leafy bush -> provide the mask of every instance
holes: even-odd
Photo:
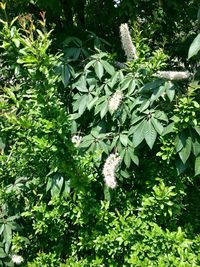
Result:
[[[185,72],[173,73],[158,71],[167,66],[167,56],[159,49],[153,52],[140,34],[138,38],[139,58],[132,62],[124,63],[122,69],[117,70],[112,63],[112,56],[99,50],[80,65],[70,66],[69,50],[55,54],[52,49],[51,33],[46,30],[44,13],[38,24],[28,15],[17,18],[10,22],[1,21],[2,25],[0,36],[1,70],[1,102],[0,171],[1,177],[0,200],[1,211],[0,218],[0,265],[5,266],[13,266],[17,259],[23,266],[148,266],[200,266],[199,227],[199,161],[200,149],[199,98],[198,94],[199,84],[198,75]],[[107,166],[116,176],[117,186],[113,191],[104,184],[102,172],[110,155],[121,158],[121,163]],[[189,53],[189,58],[199,57],[195,39]],[[197,71],[195,62],[190,70]],[[80,46],[80,39],[72,39],[77,41]]]

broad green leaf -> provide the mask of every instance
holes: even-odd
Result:
[[[90,62],[86,64],[85,69],[86,70],[95,64],[96,60],[94,60],[90,61]]]
[[[125,153],[124,157],[124,161],[127,167],[129,168],[131,163],[131,159],[130,154],[128,150],[126,150]]]
[[[118,148],[119,153],[121,160],[123,160],[126,152],[126,150],[121,148],[120,149]]]
[[[139,121],[140,121],[145,118],[143,117],[145,116],[137,115],[136,117],[134,113],[134,116],[132,116],[131,124],[133,125]]]
[[[63,83],[64,87],[66,87],[68,85],[70,77],[70,69],[68,65],[67,64],[63,64],[61,67],[61,79]]]
[[[47,183],[46,188],[46,192],[47,192],[51,189],[52,185],[52,177],[49,177]]]
[[[73,86],[73,88],[75,88],[79,90],[81,92],[88,92],[86,81],[86,78],[83,74]]]
[[[175,90],[176,92],[175,87],[171,82],[167,82],[172,84],[173,85],[169,87],[166,91],[166,93],[168,97],[171,102],[173,101],[175,94]]]
[[[101,62],[103,66],[107,73],[108,72],[111,76],[115,74],[115,70],[113,66],[106,61],[104,60],[99,61]]]
[[[142,112],[146,110],[149,106],[151,104],[150,101],[151,100],[144,100],[142,104],[139,109],[140,112]]]
[[[112,141],[110,148],[111,152],[112,150],[116,145],[119,138],[119,136],[115,136]]]
[[[128,149],[129,153],[130,156],[132,161],[138,166],[139,164],[139,160],[138,156],[134,154],[134,149],[133,149],[129,147]]]
[[[186,138],[185,135],[181,134],[178,134],[175,139],[175,146],[176,152],[178,152],[184,147],[186,142]]]
[[[90,146],[94,141],[94,137],[92,135],[88,135],[83,137],[79,146],[81,148],[86,148]]]
[[[5,144],[0,137],[0,150],[3,150],[5,148]]]
[[[91,99],[89,103],[87,103],[87,106],[88,110],[91,110],[95,105],[99,98],[98,97],[94,97],[92,100]]]
[[[8,244],[12,243],[11,242],[12,236],[12,229],[10,225],[9,224],[5,224],[4,227],[3,235],[4,241]]]
[[[79,115],[82,115],[84,112],[88,103],[88,95],[83,95],[79,103],[78,111]]]
[[[0,258],[4,258],[8,256],[7,255],[4,251],[3,248],[0,248]]]
[[[109,202],[110,202],[111,198],[110,191],[108,187],[106,186],[104,186],[104,199]]]
[[[198,134],[199,136],[200,134],[200,127],[194,127],[194,128]]]
[[[175,162],[176,166],[176,169],[179,176],[182,172],[183,173],[186,169],[186,165],[184,164],[183,163],[180,159],[177,159]]]
[[[193,153],[196,157],[200,154],[200,144],[197,140],[196,138],[195,141],[192,143]]]
[[[128,76],[124,78],[120,84],[120,90],[122,91],[128,88],[132,79],[132,77]]]
[[[70,180],[66,181],[65,180],[64,187],[63,194],[68,195],[70,193],[71,189],[70,184]]]
[[[190,46],[188,54],[188,59],[189,59],[195,55],[200,51],[200,32],[193,41],[191,45]]]
[[[117,82],[119,77],[119,73],[117,72],[115,72],[110,81],[108,84],[112,89]]]
[[[60,194],[63,186],[64,180],[63,176],[62,176],[59,174],[55,174],[52,178],[51,194],[52,196],[53,197]]]
[[[168,122],[168,118],[166,114],[165,113],[165,112],[158,110],[156,110],[155,113],[154,117],[159,120],[161,120],[165,122]]]
[[[141,93],[145,93],[149,92],[149,91],[154,89],[160,86],[164,83],[164,81],[160,79],[156,79],[158,80],[154,80],[153,82],[148,83],[141,87],[139,91],[141,91]]]
[[[183,148],[179,151],[179,155],[183,163],[185,164],[189,157],[192,149],[192,142],[191,137],[188,137],[186,140],[186,142]]]
[[[130,95],[136,90],[137,82],[137,81],[133,79],[132,81],[131,79],[131,81],[128,88],[128,95]]]
[[[200,154],[197,158],[196,156],[195,163],[195,176],[200,174]]]
[[[157,88],[153,89],[153,92],[150,99],[151,101],[152,102],[153,102],[158,99],[162,94],[163,96],[164,91],[165,92],[166,87],[164,84],[163,86],[155,87]]]
[[[99,145],[101,150],[107,154],[109,153],[109,149],[108,145],[104,142],[103,141],[99,141]]]
[[[157,133],[153,126],[151,122],[151,120],[148,120],[146,123],[144,130],[144,136],[147,143],[150,148],[152,149],[153,146],[155,142],[157,135]]]
[[[174,132],[174,122],[171,123],[165,127],[162,133],[163,136],[169,133]]]
[[[163,126],[157,119],[153,118],[151,120],[154,127],[158,134],[159,133],[161,135],[162,135],[164,127]]]
[[[121,176],[125,178],[129,178],[130,176],[130,174],[125,170],[121,170],[119,171]]]
[[[107,101],[105,102],[101,105],[101,109],[100,114],[101,119],[105,116],[108,111],[108,102]]]
[[[198,10],[197,17],[197,18],[200,23],[200,6]]]
[[[125,146],[127,146],[128,142],[128,135],[122,134],[120,134],[120,142]]]
[[[96,61],[95,66],[95,72],[97,76],[99,79],[100,81],[102,77],[104,72],[103,65],[98,61]]]
[[[0,235],[1,235],[4,229],[5,224],[1,224],[0,229]]]
[[[13,38],[12,40],[16,46],[18,49],[20,45],[20,40],[16,38]]]
[[[135,131],[133,135],[133,143],[134,147],[137,147],[144,139],[144,129],[147,122],[145,121],[147,120],[143,120],[140,124],[135,130]]]

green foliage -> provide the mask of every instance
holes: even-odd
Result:
[[[195,1],[191,1],[189,5],[171,2],[153,1],[146,6],[143,1],[134,1],[134,5],[129,1],[123,0],[115,7],[113,1],[70,1],[66,8],[63,1],[31,1],[26,0],[13,3],[13,8],[18,7],[21,12],[20,16],[12,20],[8,19],[16,12],[11,7],[11,1],[6,1],[8,8],[6,12],[4,3],[0,4],[6,21],[1,20],[0,46],[1,61],[0,78],[0,176],[0,266],[14,266],[13,255],[21,255],[25,261],[20,265],[37,267],[44,266],[117,266],[200,266],[199,225],[200,214],[199,195],[200,153],[199,89],[198,66],[198,35],[191,44],[187,63],[190,71],[195,73],[189,79],[178,81],[159,78],[157,71],[172,66],[169,60],[170,49],[160,45],[170,40],[177,41],[179,35],[194,34],[197,24],[191,20]],[[112,21],[125,22],[130,15],[133,40],[139,55],[138,59],[123,64],[123,68],[116,70],[114,59],[124,57],[116,41],[118,55],[105,52],[105,46],[115,48],[91,31],[87,31],[88,36],[70,37],[74,27],[79,30],[106,27],[97,33],[106,34],[109,40],[119,39]],[[105,160],[112,153],[118,153],[121,159],[120,165],[116,172],[117,187],[113,191],[104,185],[102,171]],[[46,24],[45,12],[40,14],[42,20],[35,22],[31,14],[22,15],[26,10],[26,6],[31,7],[36,16],[41,8],[46,10],[51,24]],[[46,29],[57,20],[54,33]],[[99,11],[99,20],[92,21],[95,11]],[[166,17],[171,7],[173,21]],[[188,6],[188,18],[183,14]],[[56,52],[58,47],[63,47],[63,52]],[[64,36],[59,37],[60,28]],[[63,32],[67,24],[70,28]],[[136,19],[138,23],[133,23],[132,18]],[[72,140],[78,141],[74,146]],[[161,29],[166,26],[166,32]],[[195,27],[191,31],[191,24]]]
[[[75,168],[75,153],[70,140],[69,119],[65,108],[59,97],[59,88],[56,89],[59,83],[61,74],[57,74],[56,66],[60,65],[61,54],[53,55],[48,53],[47,51],[51,43],[50,38],[50,34],[35,28],[33,21],[29,18],[20,18],[21,29],[14,26],[16,19],[9,23],[5,22],[4,27],[1,33],[1,44],[2,66],[1,72],[5,80],[4,85],[1,85],[1,135],[2,149],[0,171],[2,180],[0,197],[1,209],[1,241],[4,247],[6,254],[15,253],[11,247],[11,242],[14,232],[18,231],[22,231],[26,224],[22,226],[22,216],[23,212],[27,212],[35,205],[35,211],[37,206],[37,202],[42,199],[48,201],[50,195],[55,196],[69,194],[71,184],[75,183],[77,178],[81,176],[84,177],[84,173]],[[40,225],[36,232],[44,231],[44,227]]]

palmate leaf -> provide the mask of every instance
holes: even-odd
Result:
[[[155,142],[157,135],[157,133],[153,125],[151,120],[148,120],[145,125],[144,130],[144,136],[147,143],[150,148],[152,149],[153,146]]]

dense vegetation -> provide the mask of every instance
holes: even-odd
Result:
[[[199,98],[200,80],[199,60],[200,56],[200,8],[198,11],[198,1],[171,1],[123,0],[119,1],[51,0],[28,0],[8,1],[1,2],[0,37],[0,180],[0,266],[6,266],[59,267],[106,266],[182,267],[200,266],[200,96]]]

